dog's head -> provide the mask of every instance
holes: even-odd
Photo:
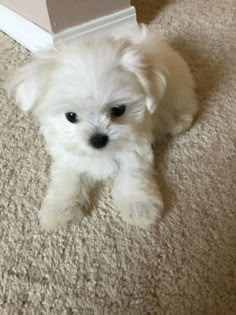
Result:
[[[103,152],[114,152],[125,148],[142,136],[143,129],[147,128],[147,119],[154,110],[154,105],[148,75],[148,70],[145,59],[141,51],[126,40],[116,40],[108,37],[99,40],[85,41],[59,47],[39,57],[27,65],[18,70],[10,85],[10,89],[23,111],[31,111],[39,120],[44,134],[48,134],[68,150],[78,154],[103,154]]]

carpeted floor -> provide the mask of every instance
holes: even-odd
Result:
[[[23,115],[12,102],[7,101],[5,92],[0,89],[0,307],[0,315],[22,314],[137,315],[155,314],[188,315],[236,315],[236,122],[236,0],[165,0],[134,0],[139,20],[151,24],[153,29],[161,30],[184,56],[190,65],[197,82],[197,91],[202,110],[194,127],[186,134],[159,148],[157,154],[157,165],[160,183],[166,206],[166,216],[157,228],[149,232],[128,226],[120,220],[118,213],[113,209],[108,188],[102,190],[94,210],[80,225],[76,224],[64,230],[49,234],[39,229],[37,215],[47,184],[48,159],[41,140],[29,116]],[[0,34],[0,82],[2,86],[8,72],[28,59],[29,53],[4,34]]]

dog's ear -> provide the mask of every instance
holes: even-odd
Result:
[[[16,71],[12,77],[8,80],[6,88],[8,92],[9,97],[14,97],[16,101],[20,108],[24,111],[29,111],[40,102],[45,94],[47,87],[49,83],[51,74],[54,67],[54,63],[52,59],[44,57],[39,57],[30,63],[23,66]]]
[[[148,60],[146,60],[143,53],[140,48],[130,45],[124,45],[120,55],[120,66],[125,69],[131,72],[135,75],[142,86],[145,92],[146,96],[146,106],[151,114],[155,112],[156,107],[163,96],[165,91],[166,85],[166,80],[163,74],[159,71],[154,72],[150,65],[148,64]],[[155,101],[153,96],[153,95],[155,95]]]

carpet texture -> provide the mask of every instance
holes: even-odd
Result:
[[[49,234],[40,230],[37,215],[47,185],[49,161],[42,142],[30,117],[21,113],[12,101],[8,101],[2,86],[9,72],[27,60],[31,56],[27,51],[4,34],[0,33],[0,195],[0,315],[18,314],[141,315],[149,314],[198,315],[236,315],[236,124],[236,76],[236,0],[165,0],[134,0],[139,21],[151,24],[151,28],[163,32],[188,61],[197,83],[197,93],[201,109],[199,116],[193,128],[185,134],[157,148],[156,157],[158,176],[166,207],[166,215],[161,224],[150,232],[126,225],[112,205],[108,187],[103,188],[98,195],[91,215],[85,218],[81,224],[74,224],[66,229]]]

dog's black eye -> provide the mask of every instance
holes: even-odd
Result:
[[[122,116],[125,112],[126,108],[126,105],[122,105],[124,104],[121,105],[112,107],[111,110],[111,117],[113,118]]]
[[[65,113],[65,116],[68,121],[72,123],[74,123],[78,122],[78,118],[76,113],[72,112],[69,112]]]

